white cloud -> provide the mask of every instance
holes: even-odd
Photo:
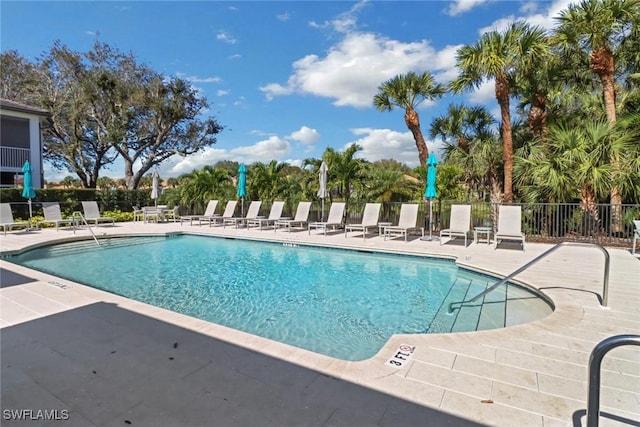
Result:
[[[320,135],[316,129],[313,129],[306,126],[302,126],[299,130],[291,133],[288,138],[299,142],[303,144],[308,145],[312,144],[317,141],[320,137]]]
[[[219,77],[203,77],[191,76],[187,76],[186,79],[192,82],[197,83],[219,83],[223,80]]]
[[[482,82],[479,88],[477,89],[469,95],[469,100],[474,103],[483,104],[495,99],[495,79],[490,79]]]
[[[357,128],[350,131],[358,138],[345,144],[343,150],[355,143],[362,147],[362,150],[358,152],[356,156],[372,162],[379,160],[392,158],[396,160],[404,163],[411,167],[419,166],[419,158],[417,149],[412,134],[408,131],[403,133],[387,129]],[[427,141],[427,146],[430,151],[434,150],[437,151],[441,149],[442,145],[440,142],[432,141]]]
[[[535,7],[526,2],[521,9],[522,16],[514,16],[504,17],[494,22],[488,26],[480,29],[480,34],[493,30],[502,31],[508,27],[513,21],[522,20],[527,22],[532,25],[539,26],[548,30],[553,28],[557,23],[555,19],[561,11],[566,10],[569,5],[576,2],[572,0],[557,0],[550,2],[536,2]],[[540,11],[540,8],[545,5],[549,6],[544,10]]]
[[[217,92],[216,90],[216,95],[220,97],[224,96],[229,94],[231,92],[228,90],[218,90]]]
[[[224,31],[220,31],[216,36],[216,39],[225,42],[229,44],[235,44],[238,42],[237,41],[233,36],[228,33]]]
[[[276,15],[276,18],[281,21],[284,22],[288,21],[290,18],[290,14],[287,10],[286,12],[279,14]]]
[[[287,157],[291,151],[291,147],[289,142],[277,136],[272,136],[267,139],[260,141],[253,145],[237,147],[229,150],[217,148],[208,147],[196,154],[185,157],[176,156],[161,167],[161,176],[166,177],[174,176],[198,170],[207,165],[212,165],[221,160],[228,160],[247,163],[248,164],[256,162],[269,162],[273,160]]]
[[[286,84],[272,83],[259,88],[269,101],[276,96],[289,95],[293,93],[307,94],[334,99],[334,105],[361,108],[370,106],[381,82],[408,71],[443,70],[451,66],[451,58],[453,47],[448,47],[440,57],[427,41],[406,43],[369,33],[350,33],[328,51],[327,56],[308,55],[293,63],[294,72],[289,78]]]
[[[448,5],[447,12],[450,16],[455,16],[464,13],[468,12],[472,9],[479,5],[486,3],[489,0],[455,0]]]

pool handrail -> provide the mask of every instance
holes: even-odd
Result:
[[[620,346],[631,345],[640,346],[640,335],[627,334],[610,337],[600,342],[595,346],[590,355],[589,362],[588,395],[587,417],[586,424],[587,427],[598,427],[599,423],[600,408],[600,381],[601,373],[600,371],[603,358],[609,351]]]
[[[610,264],[610,257],[608,252],[602,245],[588,242],[561,242],[544,252],[524,265],[469,300],[453,302],[449,304],[448,313],[452,314],[456,309],[460,309],[464,304],[474,302],[483,296],[489,293],[498,287],[504,284],[520,273],[558,249],[563,246],[589,246],[599,248],[605,256],[605,261],[601,307],[607,307],[608,301],[608,288]]]
[[[79,219],[83,222],[90,232],[97,245],[100,246],[100,244],[98,240],[91,227],[86,220],[82,212],[78,211],[74,211],[72,215],[72,220],[74,235],[75,233],[76,227],[79,221],[78,222]]]

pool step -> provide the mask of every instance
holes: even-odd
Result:
[[[95,250],[96,246],[93,240],[85,240],[81,241],[73,242],[57,245],[46,248],[47,252],[53,256],[61,256],[72,255],[85,252],[88,250]],[[140,245],[158,242],[161,239],[165,237],[153,236],[147,237],[129,238],[125,239],[117,238],[100,239],[100,249],[107,249],[123,247],[135,245]]]

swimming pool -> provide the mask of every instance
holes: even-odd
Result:
[[[496,328],[535,320],[550,314],[552,310],[545,300],[526,289],[510,284],[489,294],[483,302],[459,310],[453,315],[447,314],[448,303],[472,297],[495,282],[494,278],[459,268],[453,261],[411,256],[401,256],[305,246],[286,246],[282,244],[200,236],[179,235],[168,237],[136,237],[103,239],[99,247],[92,241],[73,242],[39,248],[11,257],[8,261],[140,301],[233,328],[345,360],[361,360],[374,356],[393,334],[421,334]]]

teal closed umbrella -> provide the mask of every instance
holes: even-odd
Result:
[[[29,227],[31,226],[32,216],[32,206],[31,199],[36,197],[35,191],[33,187],[32,170],[31,166],[29,161],[26,161],[23,166],[22,170],[23,174],[23,185],[22,198],[28,199],[29,215]]]
[[[244,216],[244,199],[246,196],[246,167],[244,163],[241,163],[238,170],[239,175],[237,185],[237,196],[241,198],[241,216]]]
[[[436,167],[438,163],[435,155],[432,151],[429,155],[427,162],[428,169],[427,170],[427,184],[424,195],[424,198],[429,201],[429,240],[433,240],[432,235],[432,200],[437,198],[436,181]]]

